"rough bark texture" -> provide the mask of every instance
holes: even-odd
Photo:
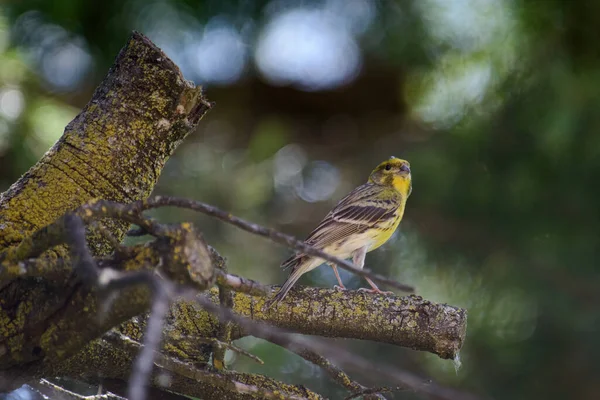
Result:
[[[291,299],[266,312],[262,309],[263,299],[244,295],[239,293],[235,296],[235,311],[240,314],[250,316],[254,319],[268,321],[273,324],[301,333],[331,337],[342,337],[377,341],[433,353],[444,359],[455,359],[465,339],[467,317],[466,310],[444,304],[434,303],[414,295],[403,297],[348,291],[341,292],[333,289],[303,287],[290,292]]]
[[[175,64],[159,49],[141,34],[134,33],[90,101],[66,128],[62,137],[38,163],[0,197],[0,250],[17,244],[36,230],[49,224],[67,212],[94,198],[100,198],[126,202],[144,199],[150,194],[167,160],[178,145],[195,126],[211,106],[202,96],[201,89],[186,81]],[[64,262],[68,259],[63,247],[45,253],[40,270],[57,270],[57,279],[50,281],[27,277],[0,281],[0,370],[40,359],[48,352],[53,358],[68,354],[65,349],[54,347],[62,339],[75,337],[78,327],[90,327],[76,317],[82,313],[91,316],[97,312],[95,297],[86,290],[69,274]],[[89,244],[95,255],[103,255],[110,251],[108,244],[97,237],[90,237]],[[0,257],[0,278],[5,278],[22,267]],[[122,239],[127,224],[107,220],[103,222],[118,240]],[[139,313],[147,307],[147,296],[135,296],[141,300],[130,303],[132,311]],[[96,338],[103,331],[95,331]]]
[[[166,374],[169,375],[167,390],[208,400],[235,399],[246,400],[263,398],[252,393],[244,394],[231,382],[250,385],[271,391],[278,391],[285,395],[295,395],[305,398],[317,400],[323,397],[301,385],[293,385],[284,383],[262,375],[241,373],[230,371],[219,373],[201,370],[191,371],[182,365],[169,365],[169,369],[156,367],[151,384],[157,388],[165,388],[165,379],[159,379]],[[102,382],[108,379],[121,380],[131,375],[131,366],[137,354],[137,349],[116,343],[112,340],[99,339],[92,342],[82,351],[56,368],[52,373],[61,376],[68,376],[84,379],[89,382]]]
[[[233,311],[257,321],[263,321],[296,332],[313,335],[371,340],[433,353],[445,359],[454,359],[462,346],[466,334],[467,318],[465,310],[444,304],[433,303],[416,296],[401,297],[371,294],[354,291],[346,291],[342,292],[330,289],[307,287],[300,287],[289,292],[289,299],[278,306],[268,310],[263,309],[264,298],[251,296],[243,293],[234,293]],[[188,327],[190,331],[205,337],[214,337],[218,324],[216,319],[197,305],[180,302],[172,310],[170,326]],[[233,332],[233,338],[245,336],[237,327]],[[216,291],[212,291],[211,295],[216,302]]]
[[[153,188],[165,163],[177,146],[196,125],[211,105],[202,97],[201,89],[186,81],[175,64],[159,49],[142,35],[134,33],[126,47],[121,51],[105,79],[96,90],[91,100],[66,128],[62,137],[35,165],[0,198],[0,249],[15,244],[31,233],[93,198],[99,198],[127,203],[147,197]],[[115,233],[119,238],[123,232],[122,226]]]

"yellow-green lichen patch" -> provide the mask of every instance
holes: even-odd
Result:
[[[23,332],[24,327],[28,321],[29,316],[33,307],[32,302],[29,298],[25,298],[16,306],[16,311],[14,315],[9,315],[5,310],[0,310],[0,333],[3,338],[11,338]],[[18,352],[21,348],[13,348],[11,345],[11,352]]]
[[[149,195],[166,161],[177,145],[194,126],[187,119],[188,115],[175,113],[182,98],[193,92],[170,61],[156,59],[160,51],[136,35],[117,59],[118,68],[111,69],[111,74],[94,94],[94,98],[67,127],[62,137],[52,149],[0,198],[0,250],[18,244],[37,230],[52,223],[66,213],[96,197],[124,202],[142,199]],[[3,294],[0,315],[0,333],[7,350],[1,359],[13,362],[18,360],[31,361],[31,347],[40,345],[50,361],[67,357],[113,325],[147,309],[150,296],[147,288],[130,290],[113,304],[104,321],[97,318],[98,296],[83,288],[64,287],[62,293],[50,288],[58,285],[39,265],[38,279],[15,279],[19,272],[13,262],[6,274],[10,275],[17,294],[27,290],[18,306]],[[157,255],[148,249],[135,257],[138,264],[128,262],[125,269],[138,270],[147,265],[157,265]],[[108,254],[112,248],[98,234],[90,233],[88,244],[94,255]],[[128,224],[103,219],[102,223],[120,241]],[[202,101],[198,94],[186,104],[186,114]],[[166,121],[173,128],[168,130],[161,128],[157,121]],[[60,282],[66,281],[63,274],[68,268],[61,267]],[[59,264],[48,263],[49,270]],[[205,317],[207,326],[212,323],[209,317]],[[20,250],[27,252],[26,242]]]

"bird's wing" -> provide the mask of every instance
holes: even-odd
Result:
[[[364,184],[353,191],[341,200],[336,206],[308,236],[305,243],[317,248],[323,249],[335,243],[342,241],[354,234],[362,232],[367,229],[374,227],[379,221],[394,217],[395,212],[399,204],[399,199],[393,196],[381,202],[375,199],[381,190],[385,190],[381,186],[372,184]],[[306,255],[300,252],[282,263],[282,269],[298,265]]]

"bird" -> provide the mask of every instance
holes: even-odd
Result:
[[[338,203],[303,242],[332,255],[345,260],[351,258],[354,264],[358,269],[363,269],[366,253],[376,249],[388,241],[399,225],[403,217],[407,200],[412,192],[412,182],[410,162],[392,156],[377,166],[371,173],[367,182],[359,186],[343,198]],[[293,286],[302,275],[322,265],[325,261],[302,253],[297,253],[280,264],[283,269],[291,269],[290,275],[275,296],[266,302],[268,306],[281,302]],[[360,289],[368,292],[383,293],[371,279],[365,277],[372,289]],[[339,285],[339,289],[345,289],[335,264],[328,263],[333,269]]]

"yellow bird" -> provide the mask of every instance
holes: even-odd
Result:
[[[407,199],[412,191],[411,173],[409,161],[392,157],[376,167],[369,176],[368,182],[358,187],[341,200],[309,235],[305,243],[342,259],[352,258],[353,262],[357,268],[363,268],[366,253],[383,245],[392,235],[397,228],[403,216]],[[280,290],[268,303],[273,304],[281,301],[301,276],[324,263],[324,260],[299,253],[282,262],[282,269],[291,268],[291,273]],[[383,293],[370,279],[366,278],[372,289],[360,289],[379,293]],[[335,264],[331,265],[341,288],[345,289]]]

